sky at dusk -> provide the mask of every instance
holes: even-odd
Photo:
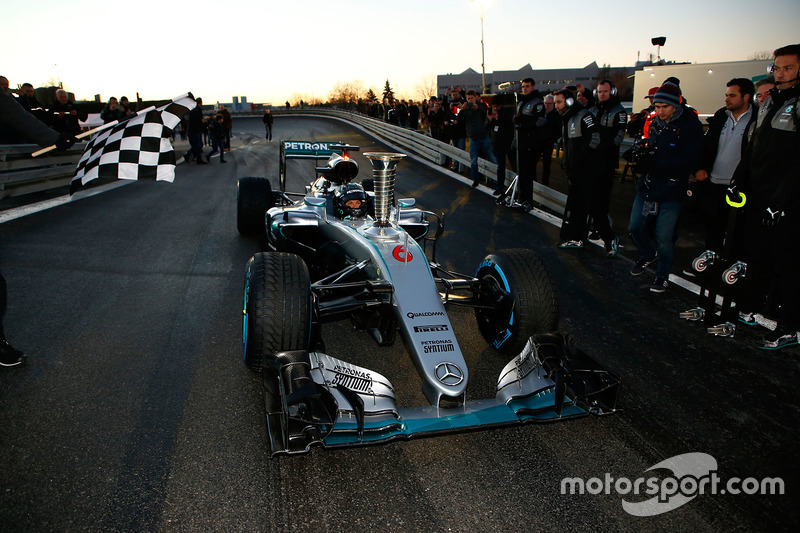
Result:
[[[604,3],[595,1],[549,2],[514,0],[451,0],[387,2],[377,0],[305,1],[240,0],[233,2],[198,0],[186,3],[145,0],[134,2],[41,0],[35,3],[9,2],[2,7],[0,30],[4,40],[0,73],[10,79],[12,88],[25,81],[40,86],[58,80],[79,99],[140,94],[144,100],[164,99],[191,91],[207,103],[230,102],[234,95],[245,95],[249,102],[281,104],[294,96],[325,99],[335,84],[355,82],[380,94],[387,78],[398,97],[418,99],[418,88],[430,83],[437,74],[459,73],[469,68],[481,72],[481,8],[482,4],[486,72],[518,69],[529,63],[535,68],[578,68],[593,63],[628,67],[656,52],[650,37],[667,36],[661,55],[663,59],[698,63],[745,60],[757,53],[800,41],[800,2],[795,0],[721,1],[674,0],[664,3],[622,0]]]

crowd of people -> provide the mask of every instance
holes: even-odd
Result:
[[[678,78],[669,78],[647,93],[650,106],[628,117],[612,80],[601,79],[593,90],[578,84],[543,95],[537,91],[533,78],[522,79],[520,95],[483,102],[478,94],[455,87],[420,104],[400,100],[396,105],[371,105],[369,114],[401,126],[425,130],[431,137],[470,152],[472,187],[479,186],[478,158],[498,164],[494,194],[503,200],[507,165],[519,176],[519,201],[527,211],[533,207],[533,190],[539,160],[542,168],[541,184],[548,185],[553,148],[562,147],[561,165],[568,180],[567,199],[558,248],[582,249],[589,239],[602,239],[607,257],[617,256],[619,241],[608,216],[614,176],[620,164],[620,147],[627,134],[635,139],[634,147],[622,154],[638,177],[627,230],[639,253],[630,273],[640,277],[654,264],[655,274],[648,290],[659,295],[668,289],[673,268],[676,228],[681,212],[688,206],[699,215],[704,227],[706,249],[721,253],[724,242],[731,241],[731,255],[746,262],[747,269],[737,301],[740,324],[756,325],[758,313],[776,316],[778,327],[764,339],[762,348],[775,349],[800,343],[800,282],[791,270],[800,265],[800,250],[792,244],[800,229],[800,112],[798,108],[800,45],[789,45],[775,50],[773,73],[755,83],[744,77],[728,81],[721,108],[709,119],[707,129],[682,92]],[[732,210],[743,206],[741,221],[732,235],[728,229]],[[698,277],[696,270],[686,267],[684,275]],[[459,172],[466,170],[451,164]]]
[[[0,144],[14,144],[39,143],[40,135],[30,130],[32,124],[36,124],[36,128],[40,129],[42,125],[51,131],[64,137],[78,135],[82,130],[80,123],[88,118],[88,114],[82,107],[71,100],[68,92],[60,88],[55,91],[55,100],[47,106],[42,105],[35,96],[33,85],[29,83],[23,83],[15,93],[10,90],[8,77],[0,76],[0,90],[3,96],[3,112],[6,118],[0,131]]]

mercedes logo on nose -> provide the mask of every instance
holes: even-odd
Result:
[[[461,369],[455,364],[448,362],[441,362],[435,368],[435,374],[437,379],[443,384],[447,386],[455,386],[461,383],[464,379],[464,375]]]

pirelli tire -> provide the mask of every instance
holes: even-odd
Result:
[[[243,348],[244,362],[253,372],[260,372],[265,360],[278,351],[307,350],[310,340],[312,305],[312,298],[309,272],[303,260],[295,254],[268,252],[255,254],[247,263],[244,293]]]
[[[526,249],[509,249],[487,255],[478,267],[475,277],[481,280],[480,299],[486,305],[474,308],[480,333],[489,345],[504,354],[519,354],[531,335],[557,331],[559,320],[559,301],[553,280],[546,268],[533,251]]]
[[[239,233],[244,236],[253,235],[264,235],[266,232],[264,219],[266,211],[274,205],[271,185],[268,179],[261,177],[243,177],[237,181],[237,228]]]

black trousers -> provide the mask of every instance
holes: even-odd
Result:
[[[532,203],[533,199],[533,183],[536,178],[536,165],[539,153],[534,139],[530,136],[520,134],[518,140],[518,153],[519,167],[518,171],[520,196],[519,201],[523,203]]]
[[[800,231],[800,214],[789,212],[775,227],[765,227],[762,223],[764,207],[745,205],[744,253],[747,264],[747,271],[738,304],[739,309],[744,312],[757,312],[761,311],[768,294],[774,295],[777,300],[776,304],[781,306],[777,322],[791,331],[800,331],[800,276],[797,271],[800,267],[800,249],[797,245],[797,236]],[[770,292],[773,282],[775,289]]]
[[[591,216],[594,221],[594,229],[598,231],[602,239],[606,242],[610,242],[615,236],[610,226],[608,218],[608,209],[604,207],[605,203],[600,193],[602,189],[602,182],[597,178],[585,178],[578,180],[570,180],[570,184],[565,209],[565,213],[560,235],[562,241],[573,240],[586,240],[588,231],[587,224],[587,217]]]
[[[4,277],[0,273],[0,339],[4,339],[3,318],[4,318],[7,306],[7,286]]]
[[[552,141],[546,140],[540,142],[536,148],[536,159],[541,158],[542,164],[542,176],[541,183],[546,186],[549,186],[550,171],[554,142]],[[535,169],[534,171],[534,179],[535,177]]]

